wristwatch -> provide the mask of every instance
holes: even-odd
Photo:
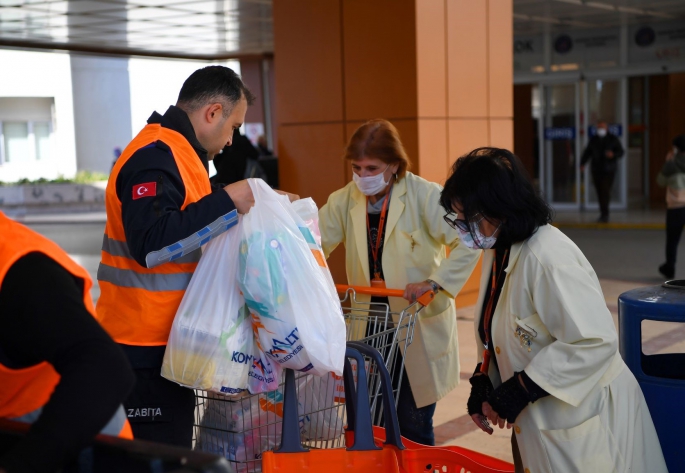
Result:
[[[430,279],[427,279],[426,282],[431,285],[433,292],[437,294],[438,292],[441,288],[441,286],[434,281]]]

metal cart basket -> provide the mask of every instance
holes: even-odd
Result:
[[[261,453],[279,446],[282,427],[284,393],[282,380],[279,390],[236,398],[197,389],[193,443],[194,449],[223,456],[228,459],[238,472],[256,472],[261,470]],[[416,319],[421,310],[433,299],[434,294],[429,292],[399,312],[392,312],[387,297],[402,297],[404,291],[337,285],[346,324],[346,339],[363,341],[380,352],[385,365],[392,377],[394,400],[398,400],[404,368],[403,354],[411,343]],[[342,377],[331,374],[322,378],[296,372],[301,441],[310,448],[334,448],[345,446],[344,429],[346,422],[344,385]],[[376,425],[383,425],[382,397],[380,380],[372,358],[364,357],[371,412]]]

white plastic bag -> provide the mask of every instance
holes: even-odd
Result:
[[[198,431],[195,449],[222,456],[233,462],[240,462],[237,466],[237,471],[256,471],[261,465],[260,458],[264,451],[272,449],[280,444],[283,410],[283,393],[277,390],[260,395],[234,401],[211,397],[207,400]]]
[[[286,196],[278,195],[261,179],[247,179],[255,197],[255,206],[243,217],[242,238],[240,249],[240,270],[239,285],[252,314],[258,342],[264,353],[282,367],[324,376],[329,372],[342,373],[345,349],[345,325],[338,295],[322,254],[306,224],[297,214]]]
[[[324,377],[317,377],[309,375],[298,379],[298,400],[301,410],[301,436],[303,440],[333,440],[337,438],[343,433],[344,423],[341,417],[344,409],[343,404],[335,400],[334,391],[336,384],[336,375],[330,374]]]
[[[258,471],[262,453],[280,445],[282,428],[283,406],[284,398],[282,388],[263,394],[233,401],[224,399],[220,396],[209,396],[200,424],[195,449],[223,456],[230,461],[239,462],[237,471]],[[320,378],[308,375],[297,378],[298,408],[301,440],[336,440],[344,433],[344,422],[340,416],[343,405],[333,407],[333,402],[327,402],[327,377]]]
[[[318,208],[312,198],[304,198],[296,201],[291,204],[298,216],[302,219],[313,236],[317,246],[321,248],[321,236],[319,227]]]
[[[237,285],[238,259],[241,230],[240,219],[238,224],[208,243],[177,311],[171,330],[162,366],[162,376],[187,387],[229,394],[238,394],[246,389],[254,353],[254,339],[249,313]]]
[[[278,389],[281,376],[281,372],[280,365],[267,357],[261,348],[257,339],[253,344],[253,360],[248,374],[247,387],[250,393],[254,394],[272,391]],[[253,330],[256,334],[256,325],[253,325]]]

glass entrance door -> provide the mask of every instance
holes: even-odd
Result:
[[[542,86],[544,117],[542,121],[542,132],[539,136],[540,144],[540,163],[542,186],[546,198],[555,209],[562,210],[576,210],[580,208],[581,198],[579,155],[579,113],[580,103],[578,82],[568,84],[555,84]]]
[[[609,123],[609,132],[615,134],[621,141],[626,152],[626,105],[627,79],[599,80],[592,79],[582,82],[538,85],[541,116],[538,122],[539,166],[540,187],[547,201],[557,210],[598,210],[597,196],[591,176],[591,162],[586,167],[581,180],[580,162],[582,155],[590,139],[596,132],[596,125],[600,120]],[[611,196],[611,209],[625,209],[627,205],[627,160],[625,155],[619,159]],[[535,102],[532,109],[535,114]]]
[[[585,81],[582,85],[581,95],[584,99],[583,107],[585,112],[581,118],[582,139],[583,151],[587,145],[590,139],[595,135],[597,122],[604,121],[608,124],[609,132],[618,137],[624,147],[624,156],[619,159],[611,193],[610,209],[625,209],[627,205],[627,169],[628,151],[626,147],[626,123],[624,99],[627,95],[627,84],[626,79],[603,80],[597,79]],[[591,163],[588,163],[584,172],[583,185],[584,190],[583,194],[584,208],[593,211],[598,210],[597,194],[592,180]]]

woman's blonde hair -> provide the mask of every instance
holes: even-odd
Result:
[[[399,164],[397,174],[398,178],[402,178],[411,165],[405,150],[401,142],[398,131],[389,121],[382,119],[375,119],[367,122],[360,126],[354,133],[350,139],[345,151],[344,159],[354,161],[366,157],[378,159],[387,164]]]

